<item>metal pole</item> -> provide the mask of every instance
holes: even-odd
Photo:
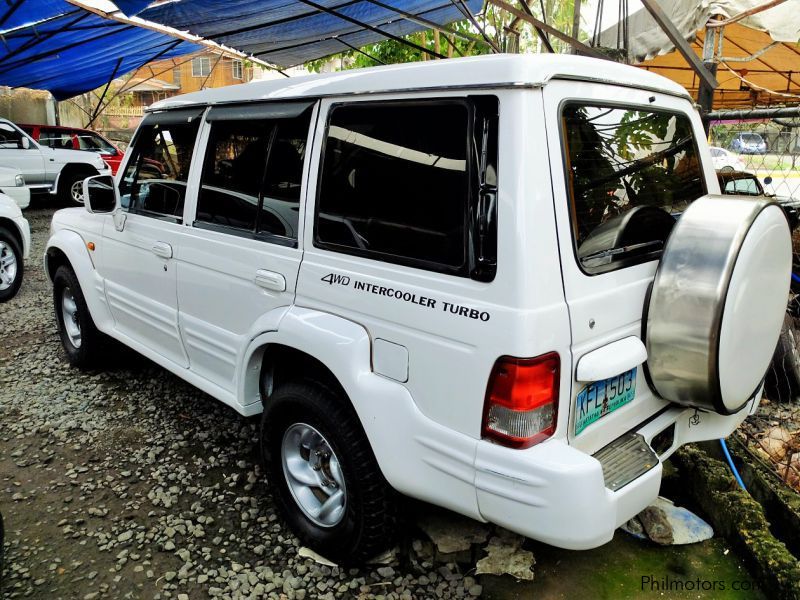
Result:
[[[596,58],[609,60],[604,54],[580,42],[576,39],[552,27],[514,7],[502,0],[486,0],[490,3],[542,29],[548,33],[570,45],[582,54]]]
[[[447,57],[395,35],[336,11],[332,9],[327,8],[316,3],[311,0],[298,0],[301,2],[316,9],[330,14],[350,23],[374,32],[398,42],[415,48],[431,56],[442,59]]]
[[[121,65],[124,57],[119,57],[115,66],[103,91],[98,101],[95,109],[89,121],[86,123],[85,128],[89,128],[98,116],[101,110],[102,104],[107,92]]]
[[[712,76],[716,77],[717,65],[714,59],[717,37],[717,32],[721,36],[724,30],[708,27],[707,25],[705,39],[704,39],[702,63],[704,67]],[[706,116],[713,109],[714,87],[708,84],[705,79],[701,78],[698,88],[698,95],[697,100],[700,107],[702,122],[707,135],[710,133],[710,123]]]
[[[644,6],[662,29],[670,40],[696,73],[712,90],[718,88],[718,83],[714,74],[707,69],[681,34],[663,10],[656,0],[641,0]]]

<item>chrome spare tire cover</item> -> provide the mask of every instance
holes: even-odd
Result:
[[[681,216],[670,235],[654,280],[646,315],[647,370],[656,394],[675,403],[730,414],[740,410],[755,393],[767,370],[777,342],[786,308],[791,274],[791,235],[785,215],[780,207],[767,198],[709,195],[696,200]]]

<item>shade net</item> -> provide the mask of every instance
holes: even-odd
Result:
[[[141,18],[189,32],[234,48],[278,66],[287,67],[349,50],[351,46],[359,47],[386,39],[380,32],[403,36],[428,27],[403,16],[398,10],[440,25],[467,18],[467,11],[474,13],[481,9],[484,0],[380,0],[380,4],[367,0],[316,0],[310,3],[299,0],[231,0],[224,2],[213,0],[178,0],[146,9],[138,14]],[[115,2],[126,15],[142,5],[138,0],[120,0]]]
[[[201,47],[155,31],[104,19],[61,0],[25,0],[0,3],[0,85],[50,90],[57,99],[64,99],[101,86],[112,78],[136,69],[153,59],[165,59],[197,51]],[[140,9],[146,2],[131,2]]]

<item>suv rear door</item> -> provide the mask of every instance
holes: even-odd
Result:
[[[649,286],[653,278],[664,243],[674,220],[688,203],[706,193],[706,183],[713,174],[709,164],[700,164],[698,145],[703,143],[699,119],[684,99],[643,90],[625,88],[623,102],[619,87],[586,82],[554,81],[543,88],[555,206],[565,292],[570,314],[574,370],[569,405],[568,436],[572,444],[592,454],[668,405],[650,391],[642,366],[646,353],[641,339],[643,310]]]

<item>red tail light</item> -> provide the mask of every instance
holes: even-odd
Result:
[[[548,438],[554,433],[556,426],[560,372],[560,359],[558,353],[552,352],[532,359],[523,359],[505,356],[497,360],[490,376],[484,406],[483,435],[496,440],[503,445],[518,448],[527,448]]]

